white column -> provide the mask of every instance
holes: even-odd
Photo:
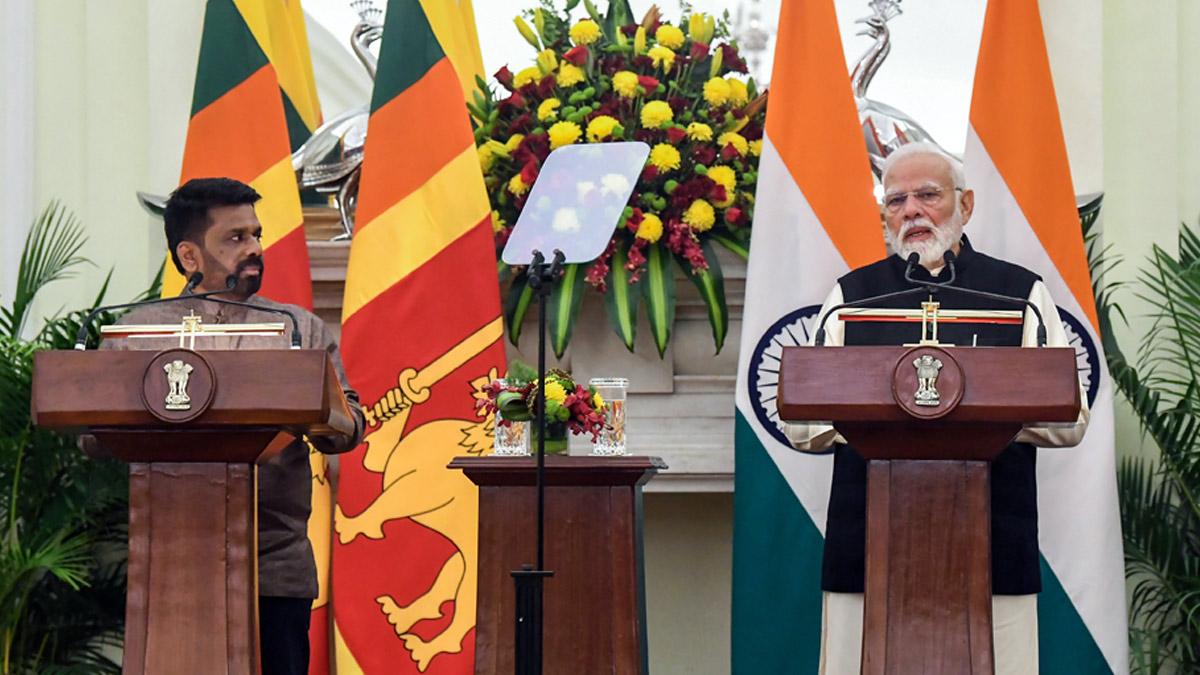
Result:
[[[34,180],[33,176],[35,101],[34,70],[34,0],[5,0],[0,6],[0,62],[3,74],[0,78],[0,145],[0,180],[5,196],[5,212],[0,221],[0,304],[8,304],[14,291],[18,264],[23,241],[34,216]]]

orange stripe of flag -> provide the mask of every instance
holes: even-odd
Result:
[[[884,257],[879,211],[874,202],[870,167],[852,95],[832,0],[806,0],[782,2],[771,92],[765,132],[831,240],[849,267],[856,268]]]
[[[970,116],[970,123],[1031,227],[1095,329],[1099,328],[1095,306],[1057,103],[1036,0],[1009,0],[988,3],[977,67]]]
[[[278,84],[272,66],[266,65],[192,117],[188,127],[181,181],[202,177],[226,176],[248,183],[285,157],[290,147],[282,114],[268,114],[272,112],[282,113]]]
[[[468,125],[464,124],[465,107],[461,115],[438,112],[432,114],[427,102],[461,101],[461,90],[457,77],[449,60],[443,57],[416,82],[372,114],[369,123],[369,134],[372,140],[365,150],[364,165],[370,168],[363,172],[359,193],[361,197],[356,216],[359,229],[368,225],[379,215],[424,184],[431,176],[473,144]]]

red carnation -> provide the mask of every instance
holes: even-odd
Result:
[[[651,181],[658,177],[658,170],[654,165],[647,164],[642,173],[641,179],[645,181]]]
[[[699,164],[707,166],[711,165],[715,160],[716,156],[716,152],[712,146],[708,145],[696,145],[692,152],[693,159]]]
[[[587,61],[589,54],[589,50],[587,46],[582,44],[574,47],[563,54],[563,59],[577,66],[581,66]]]
[[[729,44],[721,44],[722,56],[722,62],[724,67],[733,72],[747,73],[748,69],[746,63],[738,54],[738,50]]]
[[[726,144],[721,151],[721,158],[726,161],[731,161],[740,157],[740,155],[736,148],[731,144]]]

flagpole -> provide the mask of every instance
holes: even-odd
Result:
[[[529,285],[537,295],[539,308],[537,393],[535,409],[535,423],[538,429],[536,456],[537,523],[536,528],[536,568],[527,564],[510,574],[514,577],[516,597],[516,625],[514,645],[515,655],[514,662],[516,675],[541,675],[543,646],[543,580],[554,573],[544,569],[545,463],[544,449],[547,423],[545,416],[546,335],[547,331],[546,314],[547,300],[565,259],[563,252],[555,248],[553,261],[547,267],[543,254],[535,249],[528,273]]]

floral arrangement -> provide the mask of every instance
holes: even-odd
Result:
[[[594,442],[606,424],[603,401],[595,390],[576,383],[570,374],[554,368],[545,374],[545,410],[548,426],[558,425],[576,435],[588,433]],[[485,390],[486,398],[481,399],[477,404],[487,414],[500,413],[499,425],[508,425],[516,421],[534,420],[538,390],[536,372],[526,364],[515,363],[503,381],[493,380]]]
[[[708,309],[716,350],[721,349],[729,326],[723,279],[713,244],[720,244],[745,258],[747,254],[766,103],[752,79],[741,79],[747,68],[723,21],[693,12],[676,25],[665,20],[655,6],[638,23],[632,19],[627,0],[613,0],[603,17],[590,0],[582,0],[589,17],[570,24],[569,14],[580,0],[568,0],[561,15],[545,0],[541,6],[513,19],[520,33],[537,52],[533,64],[514,73],[506,66],[494,75],[505,91],[493,92],[483,82],[469,107],[476,122],[477,150],[491,200],[495,245],[502,250],[549,152],[566,145],[631,140],[646,142],[651,148],[648,161],[605,253],[588,265],[568,265],[551,298],[548,316],[554,352],[563,355],[586,285],[604,294],[611,325],[632,352],[636,335],[638,305],[643,300],[660,357],[667,347],[676,307],[672,260],[699,289]],[[515,344],[532,295],[523,268],[501,268],[502,276],[512,276],[505,316],[510,338]]]

